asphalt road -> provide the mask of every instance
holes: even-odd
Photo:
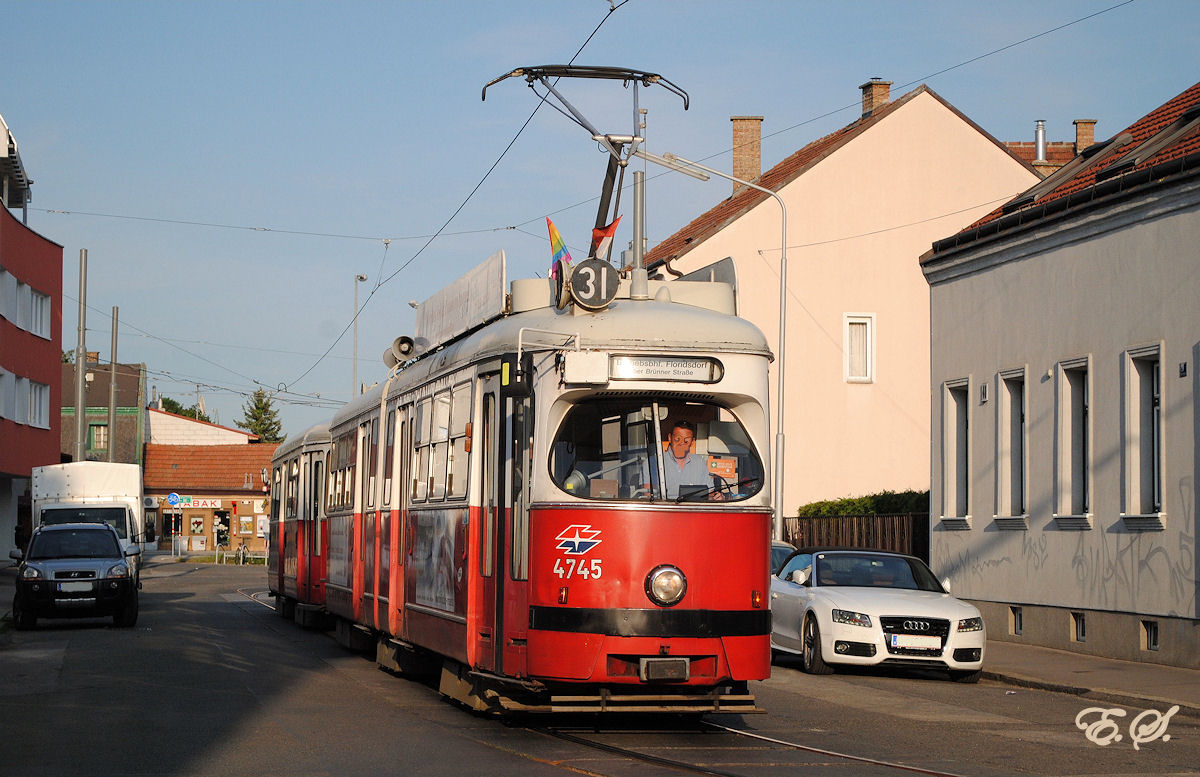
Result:
[[[41,622],[34,632],[0,632],[0,775],[420,775],[492,775],[496,777],[578,774],[648,777],[681,773],[553,738],[527,728],[471,714],[442,699],[427,686],[379,672],[371,660],[345,652],[327,635],[298,628],[249,596],[264,589],[264,568],[158,563],[145,570],[140,621],[134,629],[116,629],[106,620]],[[736,775],[904,775],[888,763],[962,775],[1061,775],[1200,774],[1200,720],[1175,717],[1156,738],[1135,748],[1127,730],[1130,716],[1118,721],[1124,737],[1101,747],[1075,725],[1076,716],[1091,703],[1072,696],[994,684],[958,685],[933,674],[858,673],[809,678],[786,662],[754,690],[768,715],[716,717],[712,721],[807,747],[792,750],[761,740],[734,739],[716,730],[663,731],[658,725],[639,731],[627,723],[599,731],[606,742]],[[861,760],[844,760],[833,753],[852,754]],[[5,605],[12,588],[0,588]]]

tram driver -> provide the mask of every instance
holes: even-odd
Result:
[[[682,488],[685,499],[692,492],[694,498],[702,498],[712,501],[724,501],[724,493],[713,485],[715,477],[708,471],[707,456],[696,454],[692,450],[696,437],[696,426],[685,418],[673,422],[668,440],[667,451],[663,464],[665,495],[666,499],[678,499]]]

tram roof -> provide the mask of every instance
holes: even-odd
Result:
[[[389,386],[389,393],[421,384],[462,367],[516,352],[519,338],[524,351],[569,350],[684,354],[735,353],[773,357],[765,336],[755,325],[733,313],[732,289],[725,283],[680,281],[650,282],[648,299],[631,299],[625,284],[612,304],[598,311],[587,311],[573,304],[560,311],[552,302],[552,284],[546,279],[525,279],[512,282],[512,312],[406,362]],[[333,418],[332,427],[381,402],[382,383],[346,404]]]
[[[276,460],[284,458],[307,445],[319,445],[331,441],[330,428],[329,422],[323,422],[314,425],[300,433],[289,437],[277,447],[273,457]]]

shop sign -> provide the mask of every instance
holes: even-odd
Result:
[[[181,508],[200,509],[221,509],[222,505],[222,500],[218,498],[204,498],[180,495],[178,501],[175,505]]]

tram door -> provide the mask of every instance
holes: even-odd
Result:
[[[499,402],[498,381],[495,376],[481,378],[479,391],[481,398],[480,426],[481,488],[479,523],[479,538],[477,627],[475,631],[475,660],[481,670],[498,671],[502,665],[500,625],[497,620],[497,603],[502,596],[502,587],[498,583],[496,572],[501,522],[500,502],[503,485],[503,457],[500,450]]]
[[[307,568],[309,596],[308,601],[318,603],[324,603],[324,567],[322,533],[324,521],[324,502],[323,497],[324,475],[324,457],[319,453],[311,453],[306,456],[308,462],[306,466],[307,480],[305,487],[305,499],[307,503],[305,510],[308,530],[307,535],[307,554],[310,561]]]
[[[500,667],[506,676],[526,674],[528,628],[529,524],[530,485],[533,471],[532,461],[534,425],[531,399],[527,397],[505,397],[502,403],[501,427],[503,432],[501,440],[502,460],[500,464],[504,474],[501,508],[502,522],[499,545],[503,549],[497,565],[497,577],[503,584],[498,594],[501,610],[500,614],[502,643],[499,647]]]

